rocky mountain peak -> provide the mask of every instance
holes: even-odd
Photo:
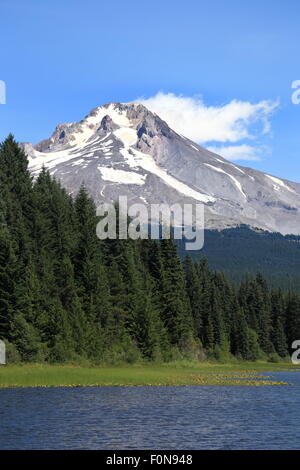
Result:
[[[109,103],[95,108],[79,122],[57,125],[51,137],[40,142],[34,146],[28,143],[22,145],[29,157],[29,166],[35,176],[43,165],[74,195],[83,182],[96,202],[117,200],[119,195],[127,195],[130,202],[159,203],[204,203],[207,228],[221,228],[243,224],[284,233],[300,233],[300,184],[287,181],[280,178],[234,164],[200,146],[175,132],[157,115],[141,104],[135,103]]]

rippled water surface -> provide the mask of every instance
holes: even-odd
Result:
[[[0,389],[0,449],[296,449],[300,448],[300,372],[273,372],[269,373],[278,380],[288,381],[293,386],[241,387],[212,386],[158,387],[112,387]]]

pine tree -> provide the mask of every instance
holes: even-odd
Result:
[[[199,302],[199,315],[202,319],[203,327],[200,331],[200,339],[203,345],[207,350],[211,351],[215,344],[214,325],[212,311],[212,306],[211,302],[213,297],[212,294],[213,283],[212,280],[212,275],[209,269],[208,262],[207,258],[203,258],[200,262],[197,267],[197,272],[199,277],[201,290]]]
[[[292,343],[296,340],[300,340],[300,295],[290,292],[288,296],[287,302],[286,313],[286,334],[288,346],[290,353],[292,350]]]
[[[5,225],[0,225],[0,338],[10,341],[11,339],[11,324],[15,309],[16,296],[15,298],[16,290],[15,276],[16,266],[16,260],[10,240],[10,235]]]
[[[19,146],[11,134],[0,146],[0,199],[5,202],[5,220],[10,231],[14,244],[13,248],[18,259],[19,269],[21,270],[26,263],[29,255],[31,243],[31,232],[34,215],[32,196],[32,180],[28,168],[28,160],[23,150]]]
[[[161,249],[164,273],[162,286],[163,294],[162,318],[166,327],[168,330],[171,344],[177,345],[184,350],[186,342],[189,340],[190,333],[193,329],[193,320],[189,300],[186,291],[185,281],[183,269],[176,252],[176,248],[172,240],[164,239],[161,242]]]
[[[271,317],[270,294],[266,282],[260,274],[258,274],[255,279],[247,280],[241,285],[239,293],[240,306],[244,309],[248,325],[251,329],[257,333],[261,349],[266,353],[270,353],[274,351],[274,348],[271,342]]]
[[[233,310],[232,322],[231,337],[231,350],[232,354],[239,358],[249,361],[254,361],[258,359],[260,355],[260,351],[257,334],[247,325],[246,317],[242,308],[236,303],[235,307]]]
[[[271,292],[271,313],[272,323],[271,340],[278,355],[282,357],[286,357],[288,352],[287,349],[287,344],[286,337],[284,329],[284,323],[285,305],[284,298],[281,291],[279,290]]]
[[[195,262],[193,262],[191,258],[187,256],[184,263],[185,274],[187,294],[188,294],[190,302],[194,325],[195,331],[199,339],[203,338],[203,321],[202,314],[203,316],[202,301],[202,291],[200,277],[197,271],[197,266]]]

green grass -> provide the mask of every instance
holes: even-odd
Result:
[[[262,362],[248,363],[240,362],[225,364],[215,363],[183,362],[176,362],[172,363],[162,364],[111,366],[90,366],[31,364],[0,366],[0,387],[39,387],[66,386],[70,387],[81,386],[110,386],[125,385],[129,386],[150,385],[154,386],[165,385],[250,385],[254,386],[269,385],[281,385],[286,383],[273,381],[271,373],[268,377],[258,375],[263,371],[288,370],[286,369],[300,370],[300,368],[289,363],[274,363]]]

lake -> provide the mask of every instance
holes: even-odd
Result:
[[[277,380],[289,382],[293,386],[240,387],[213,386],[111,387],[49,388],[0,389],[0,449],[180,449],[300,449],[300,372],[272,372],[265,375],[272,375]]]

